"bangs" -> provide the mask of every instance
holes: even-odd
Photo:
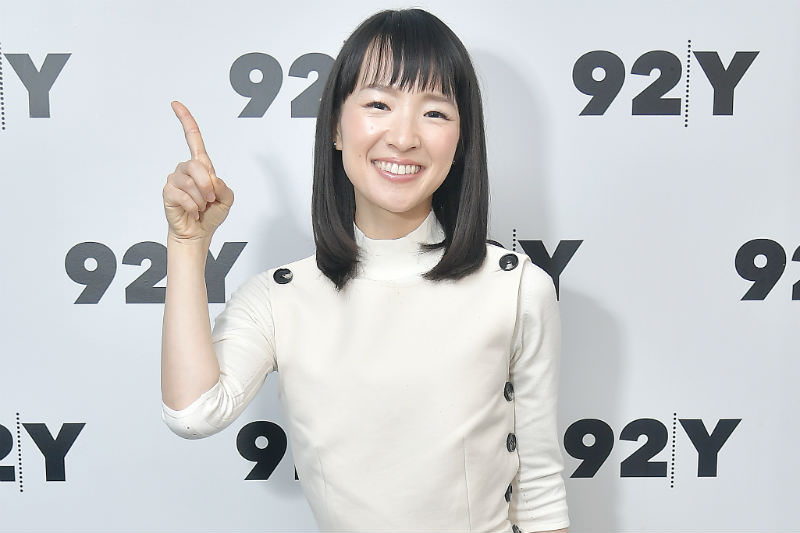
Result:
[[[343,100],[353,92],[359,83],[363,85],[377,84],[386,85],[409,91],[438,91],[456,104],[461,99],[456,88],[470,85],[469,76],[463,64],[466,51],[451,30],[438,19],[418,10],[407,10],[380,14],[367,21],[346,43],[343,49],[343,61],[341,75],[335,97],[337,102]]]
[[[419,92],[427,91],[440,92],[447,98],[455,102],[454,87],[455,83],[452,63],[446,61],[441,54],[437,53],[430,39],[426,43],[414,38],[401,40],[392,39],[393,34],[383,34],[376,37],[365,52],[359,75],[358,83],[363,86],[375,84],[392,86],[406,91]]]

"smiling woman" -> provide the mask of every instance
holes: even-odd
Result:
[[[424,10],[382,11],[362,23],[345,43],[332,68],[321,99],[316,130],[312,216],[316,254],[254,276],[234,293],[210,331],[208,326],[203,267],[211,236],[233,203],[233,192],[216,176],[193,118],[183,106],[174,103],[193,156],[170,175],[163,194],[170,230],[162,360],[163,418],[173,431],[189,439],[212,435],[230,424],[252,400],[269,373],[279,370],[280,393],[299,480],[322,531],[443,531],[522,532],[555,530],[569,525],[556,420],[556,404],[560,343],[560,320],[552,279],[525,256],[487,244],[488,182],[481,96],[472,63],[462,43],[442,21]]]

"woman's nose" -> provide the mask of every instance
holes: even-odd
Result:
[[[396,112],[391,121],[385,135],[385,141],[399,151],[407,151],[414,148],[419,147],[421,141],[419,136],[418,125],[415,117],[410,113],[400,112]]]

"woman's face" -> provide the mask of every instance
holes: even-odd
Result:
[[[403,219],[421,221],[430,211],[433,194],[443,182],[451,168],[459,139],[460,119],[456,103],[446,98],[439,90],[408,91],[380,82],[370,85],[360,82],[352,93],[343,103],[336,135],[336,148],[341,150],[344,169],[354,188],[356,207],[356,223],[363,228],[359,221],[393,220],[390,213],[401,214]]]

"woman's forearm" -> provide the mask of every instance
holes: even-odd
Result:
[[[219,365],[212,345],[205,275],[205,265],[210,239],[181,240],[170,234],[167,240],[167,277],[162,336],[162,401],[172,409],[179,410],[184,408],[213,386],[219,380]]]

